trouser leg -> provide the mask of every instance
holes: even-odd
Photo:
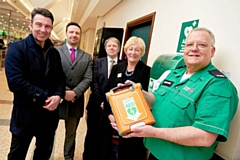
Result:
[[[76,131],[80,120],[79,118],[69,117],[69,118],[65,120],[65,127],[66,131],[65,134],[64,151],[64,155],[65,159],[73,159],[74,156],[75,146]]]
[[[85,138],[84,145],[83,160],[94,160],[98,159],[101,160],[101,156],[98,154],[96,153],[100,150],[99,145],[100,145],[97,140],[98,140],[99,136],[101,139],[101,132],[99,132],[99,127],[102,115],[102,110],[92,109],[87,111],[87,130]]]
[[[50,158],[52,151],[54,140],[54,138],[55,132],[51,133],[47,133],[41,134],[36,135],[36,144],[35,142],[36,147],[34,151],[34,153],[33,160],[48,160]]]
[[[13,134],[12,135],[10,151],[8,155],[8,160],[25,160],[26,155],[31,141],[33,137],[34,136],[17,136]]]

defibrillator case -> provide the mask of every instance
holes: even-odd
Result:
[[[140,83],[135,83],[137,84],[129,84],[118,87],[116,87],[112,89],[108,92],[106,93],[106,97],[109,102],[114,116],[117,124],[118,130],[119,135],[124,135],[130,132],[132,128],[148,124],[152,124],[155,123],[154,117],[153,116],[144,97],[142,92],[142,88]]]

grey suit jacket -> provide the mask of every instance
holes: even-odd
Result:
[[[59,46],[55,48],[58,50],[61,57],[62,66],[66,77],[66,90],[73,90],[76,94],[76,101],[73,103],[69,101],[63,100],[63,101],[59,106],[59,115],[61,119],[65,119],[69,117],[74,117],[79,118],[83,116],[84,104],[84,92],[87,90],[91,83],[92,79],[92,59],[91,55],[78,48],[76,52],[77,52],[76,58],[73,64],[72,64],[70,56],[70,53],[66,45],[62,45],[64,46]]]

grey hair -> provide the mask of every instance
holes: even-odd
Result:
[[[120,47],[120,42],[117,38],[113,37],[108,38],[106,41],[105,39],[104,47],[106,48],[108,42],[111,40],[116,43],[117,43],[119,49]]]
[[[215,37],[213,33],[211,33],[213,32],[208,29],[204,27],[199,27],[197,28],[193,28],[195,29],[191,30],[189,34],[195,31],[205,31],[210,35],[213,47],[215,44]]]

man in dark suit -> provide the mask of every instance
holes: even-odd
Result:
[[[53,23],[54,19],[52,14],[49,10],[42,8],[36,8],[31,12],[32,18],[29,26],[31,30],[31,34],[23,40],[11,43],[8,48],[5,60],[5,68],[8,85],[10,90],[14,95],[13,107],[10,128],[12,136],[10,151],[8,155],[8,160],[21,160],[25,159],[30,144],[33,137],[36,137],[36,147],[34,151],[33,160],[49,160],[52,151],[55,132],[59,119],[58,108],[61,98],[64,98],[65,90],[65,76],[62,67],[60,57],[58,52],[54,47],[49,37],[53,28]]]
[[[121,60],[118,60],[118,54],[120,50],[120,43],[118,39],[114,37],[109,37],[105,42],[105,49],[107,53],[107,57],[105,57],[94,60],[93,67],[93,81],[91,85],[91,91],[92,91],[87,107],[87,115],[88,113],[87,122],[87,132],[85,140],[84,147],[83,160],[104,160],[108,159],[106,151],[108,151],[111,146],[111,143],[106,144],[106,142],[110,142],[112,140],[106,140],[106,137],[111,137],[111,129],[110,122],[107,117],[107,116],[103,114],[103,108],[101,108],[101,103],[104,102],[105,96],[105,87],[107,83],[111,70],[112,66],[116,64]],[[110,136],[106,136],[106,134],[110,134]]]
[[[63,101],[59,106],[59,113],[60,119],[65,119],[65,127],[66,131],[65,135],[64,152],[64,156],[66,160],[73,160],[74,156],[75,144],[76,132],[80,119],[83,115],[84,105],[84,93],[88,88],[92,80],[92,60],[91,55],[85,52],[78,47],[80,40],[81,28],[78,24],[74,22],[67,23],[66,30],[67,42],[65,45],[56,47],[60,54],[62,63],[63,69],[67,78],[66,81],[66,92],[65,97]]]

